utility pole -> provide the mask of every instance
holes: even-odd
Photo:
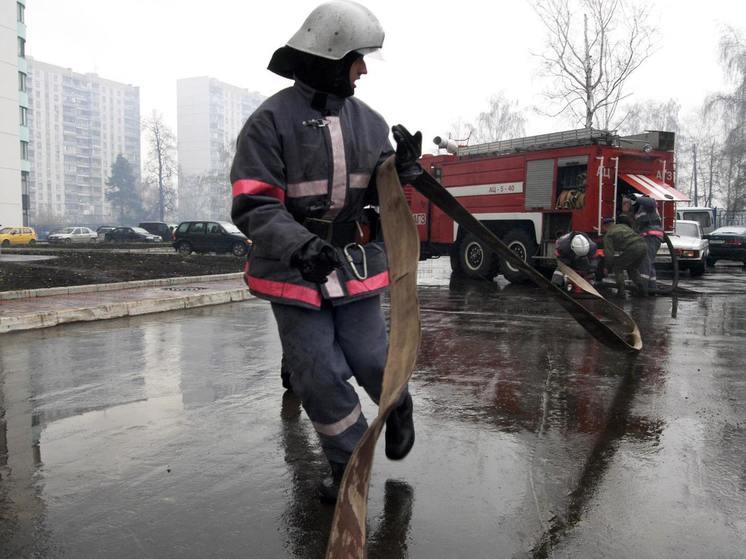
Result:
[[[698,206],[698,196],[697,173],[697,148],[696,144],[693,144],[693,197],[694,207]]]

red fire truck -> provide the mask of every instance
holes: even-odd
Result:
[[[585,232],[595,239],[599,239],[602,219],[615,216],[621,209],[623,195],[638,193],[655,198],[667,232],[673,230],[677,202],[686,201],[688,197],[674,189],[674,133],[656,131],[622,137],[607,131],[583,129],[468,146],[456,146],[452,141],[435,138],[435,143],[448,153],[423,156],[420,161],[423,168],[438,180],[468,210],[507,244],[518,256],[540,268],[554,268],[554,241],[569,231]],[[405,190],[420,236],[422,258],[450,255],[452,269],[472,277],[492,279],[500,272],[511,282],[523,282],[521,273],[484,248],[477,238],[461,229],[446,215],[408,185]]]

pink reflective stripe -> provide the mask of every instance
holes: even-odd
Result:
[[[327,117],[329,131],[331,140],[333,173],[332,178],[331,204],[330,209],[324,214],[328,217],[335,216],[343,207],[345,202],[347,187],[347,171],[344,141],[340,119],[337,115]]]
[[[321,294],[315,289],[289,283],[269,280],[257,278],[247,274],[247,283],[250,290],[262,294],[274,297],[294,300],[306,303],[316,307],[321,307]]]
[[[350,189],[367,188],[370,181],[370,174],[350,174],[349,179]]]
[[[364,280],[350,280],[346,282],[346,287],[349,295],[353,296],[363,293],[374,291],[388,286],[390,282],[388,271],[385,271]]]
[[[232,186],[232,195],[234,198],[240,195],[259,195],[273,197],[284,203],[285,193],[283,189],[265,182],[252,179],[239,179],[234,182]]]
[[[344,291],[341,284],[337,270],[333,270],[327,277],[327,281],[325,285],[325,288],[330,298],[335,298],[344,296]]]
[[[359,401],[352,412],[337,422],[330,424],[322,424],[314,421],[313,424],[318,433],[328,436],[335,436],[341,434],[356,423],[361,414],[361,409]]]
[[[664,235],[663,231],[657,230],[648,230],[644,232],[643,231],[642,236],[652,236],[661,237],[661,239]]]
[[[323,195],[327,195],[328,186],[328,182],[327,178],[322,180],[306,181],[305,182],[293,183],[288,184],[287,191],[287,198],[294,198],[306,196]]]

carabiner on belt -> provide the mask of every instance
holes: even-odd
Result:
[[[355,242],[344,245],[343,251],[346,259],[349,264],[352,271],[356,278],[361,281],[367,279],[368,275],[366,254],[363,246]],[[361,275],[355,264],[350,249],[352,248],[356,248],[360,250],[362,257],[362,264],[363,270]]]

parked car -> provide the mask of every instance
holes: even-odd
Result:
[[[36,244],[37,237],[34,229],[30,227],[3,227],[0,231],[0,246],[4,247],[25,245],[32,246]]]
[[[94,242],[98,239],[98,234],[87,227],[68,227],[53,233],[48,236],[47,239],[50,243],[63,243],[67,244],[76,243],[85,243]]]
[[[105,234],[105,242],[122,242],[126,243],[133,242],[161,242],[162,238],[157,235],[153,235],[144,229],[137,227],[118,227],[106,233]]]
[[[164,240],[169,241],[173,239],[172,231],[167,223],[163,222],[143,222],[139,224],[139,227],[144,229],[150,233],[154,235],[158,235]]]
[[[709,265],[714,265],[717,260],[724,259],[741,261],[746,267],[746,227],[738,226],[726,226],[717,229],[705,237],[709,240],[710,248],[710,253],[707,261]]]
[[[181,223],[175,231],[173,245],[176,250],[183,254],[189,254],[193,251],[198,252],[230,252],[237,256],[244,256],[252,244],[236,226],[229,222],[201,221],[187,221]]]
[[[96,230],[98,238],[98,242],[104,242],[106,233],[110,232],[117,228],[116,226],[102,225],[97,228]]]
[[[679,270],[689,270],[691,276],[696,277],[705,273],[709,249],[709,243],[707,239],[703,238],[699,221],[677,220],[675,224],[675,232],[669,236],[678,260]],[[660,266],[671,262],[667,244],[663,243],[658,252],[655,263]]]

